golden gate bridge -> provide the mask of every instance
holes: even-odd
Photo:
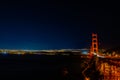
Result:
[[[92,43],[91,47],[90,52],[88,55],[90,56],[86,58],[89,58],[89,61],[86,61],[87,67],[82,71],[84,72],[82,72],[85,78],[85,80],[90,80],[90,79],[86,74],[85,76],[85,72],[89,67],[90,69],[90,67],[94,62],[96,69],[97,70],[98,70],[102,76],[98,79],[101,80],[120,80],[120,57],[118,56],[110,56],[104,55],[100,53],[99,54],[98,43],[98,38],[97,34],[94,34],[93,32],[92,37]],[[90,60],[93,60],[91,63]],[[92,70],[91,73],[92,75]]]

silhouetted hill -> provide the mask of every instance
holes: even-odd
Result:
[[[83,78],[78,75],[77,77],[71,74],[75,73],[78,74],[81,72],[80,70],[79,72],[79,68],[78,64],[79,66],[81,62],[80,61],[80,57],[78,56],[63,56],[57,55],[53,56],[41,55],[14,55],[4,54],[0,54],[0,79],[4,80],[7,79],[7,80],[10,79],[15,80],[22,79],[20,80],[27,78],[27,79],[38,80],[76,80],[75,78]],[[62,73],[64,68],[65,68],[69,69],[70,75],[71,76],[67,76],[68,78],[69,79],[65,79]],[[77,66],[78,68],[76,68]],[[72,76],[73,78],[71,78]],[[78,73],[77,72],[78,70]]]
[[[3,80],[9,80],[7,79],[14,80],[19,80],[17,79],[24,80],[26,77],[27,79],[27,80],[31,79],[32,80],[84,80],[84,77],[82,73],[81,72],[86,68],[83,62],[88,61],[88,59],[86,58],[82,58],[79,56],[70,56],[54,55],[36,55],[16,55],[4,54],[0,54],[0,79]],[[95,66],[93,65],[86,74],[91,74],[91,70],[93,70],[95,73],[92,75],[89,76],[94,78],[94,79],[91,80],[97,80],[100,78],[96,79],[97,74],[95,77],[94,74],[96,74]],[[65,75],[64,76],[66,70],[68,73]],[[80,66],[81,65],[83,66]]]

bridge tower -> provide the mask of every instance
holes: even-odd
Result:
[[[90,53],[93,54],[94,53],[98,54],[98,38],[97,34],[93,33],[92,34],[92,40],[91,49]]]

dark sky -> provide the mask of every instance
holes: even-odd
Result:
[[[119,28],[116,27],[117,26],[119,27],[119,20],[117,23],[116,20],[118,15],[113,16],[113,12],[114,8],[111,4],[95,4],[91,2],[84,3],[77,1],[54,1],[48,0],[37,1],[17,1],[19,0],[13,1],[8,1],[10,0],[3,2],[0,3],[0,48],[15,49],[56,49],[71,48],[75,49],[82,48],[87,48],[90,46],[91,38],[91,33],[93,32],[98,33],[99,37],[99,42],[101,47],[106,48],[119,45],[118,43],[120,39],[119,38]]]

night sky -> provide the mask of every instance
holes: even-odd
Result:
[[[10,0],[3,2],[0,3],[0,48],[5,49],[66,49],[70,49],[70,48],[74,49],[85,48],[89,48],[91,41],[91,36],[92,32],[98,33],[99,39],[99,45],[103,48],[107,48],[120,45],[118,43],[120,39],[119,36],[119,25],[119,21],[115,20],[118,19],[118,15],[113,15],[113,10],[116,10],[110,5],[112,4],[99,4],[89,3],[91,2],[84,3],[77,1],[59,1],[43,0],[38,2],[32,1],[8,1]]]

